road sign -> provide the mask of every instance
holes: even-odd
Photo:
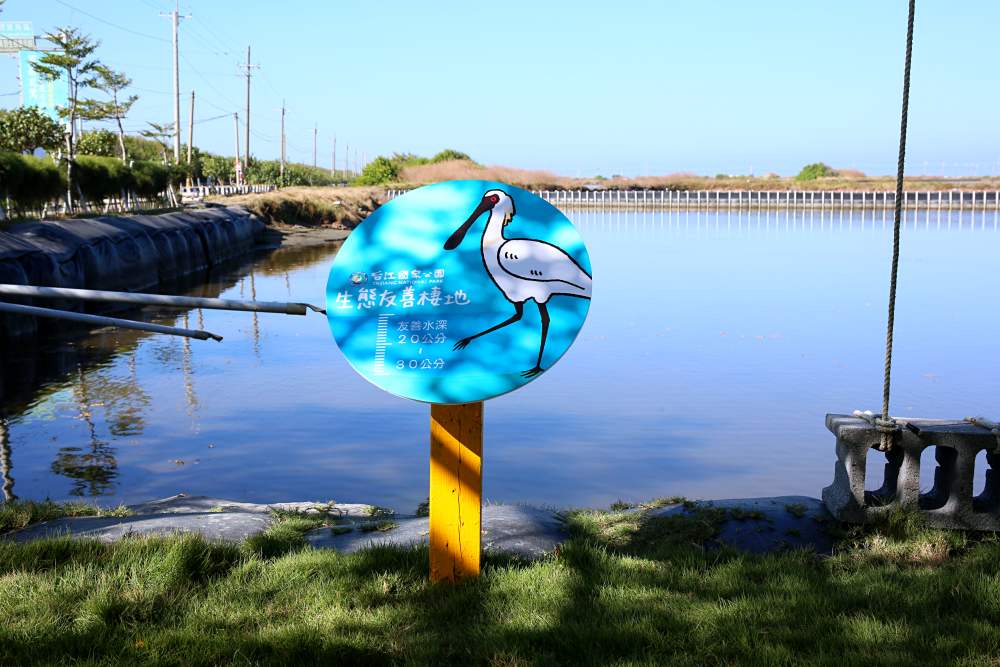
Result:
[[[21,106],[35,106],[55,120],[59,120],[58,107],[68,106],[69,91],[67,79],[65,75],[53,80],[49,80],[43,77],[31,67],[31,63],[37,61],[46,54],[36,51],[23,50],[19,52],[20,67],[21,93]]]
[[[397,197],[379,208],[351,233],[333,262],[327,285],[327,315],[334,338],[355,370],[380,388],[403,397],[436,404],[460,404],[480,401],[515,390],[549,369],[568,349],[586,319],[591,297],[591,269],[587,250],[575,227],[558,209],[526,190],[499,183],[483,181],[453,181],[426,186]]]
[[[0,21],[0,53],[14,53],[26,49],[34,49],[36,46],[32,23],[29,21]]]

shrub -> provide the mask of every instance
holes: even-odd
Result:
[[[822,177],[836,175],[835,171],[827,165],[821,162],[805,165],[795,178],[796,181],[806,181],[815,180]]]
[[[34,208],[59,197],[65,189],[65,183],[62,172],[54,161],[48,158],[5,152],[0,154],[0,194],[10,199],[16,208]]]
[[[120,148],[118,142],[118,136],[115,132],[105,129],[85,131],[78,139],[76,145],[76,154],[112,157],[120,157]],[[162,161],[163,157],[163,149],[161,143],[151,140],[127,135],[124,140],[128,159],[135,160]],[[182,153],[182,159],[186,152],[186,148]]]
[[[410,153],[394,153],[389,160],[400,170],[406,167],[413,166],[417,166],[430,163],[429,159],[425,157]]]
[[[132,188],[139,197],[156,197],[166,189],[171,179],[171,172],[170,168],[160,163],[151,161],[140,161],[136,160],[131,165],[132,178]]]
[[[275,184],[279,182],[280,176],[280,161],[258,160],[251,158],[246,165],[244,173],[244,178],[247,183],[254,184]]]
[[[451,149],[444,149],[431,158],[430,162],[436,163],[453,160],[464,160],[473,162],[470,156],[462,152]]]
[[[74,162],[73,177],[85,197],[93,201],[98,201],[108,197],[119,196],[123,190],[130,190],[133,186],[132,172],[119,158],[87,155],[79,155]]]
[[[379,185],[396,181],[399,177],[400,170],[397,164],[393,161],[383,156],[379,156],[365,166],[360,176],[355,179],[354,183],[360,185]]]

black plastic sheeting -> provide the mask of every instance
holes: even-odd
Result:
[[[192,273],[205,270],[251,251],[264,228],[261,222],[243,208],[218,207],[163,215],[111,216],[83,219],[21,223],[0,232],[0,283],[122,291],[145,291]],[[38,326],[34,317],[0,314],[0,339],[10,340],[35,335]],[[46,300],[42,307],[81,309],[81,304]],[[32,304],[32,299],[10,298],[11,302]]]

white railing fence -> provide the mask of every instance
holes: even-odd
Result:
[[[739,208],[795,208],[882,209],[895,207],[895,193],[891,191],[776,190],[768,191],[742,190],[660,190],[537,190],[533,192],[554,205],[570,208],[710,208],[714,209]],[[1000,210],[1000,191],[945,190],[905,191],[903,205],[907,209],[978,210],[989,209]],[[390,199],[403,194],[406,190],[388,190],[385,195]]]

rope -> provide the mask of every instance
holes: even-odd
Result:
[[[896,190],[894,205],[893,245],[887,321],[882,413],[875,425],[881,433],[880,450],[887,451],[891,448],[896,425],[889,413],[895,306],[900,243],[905,153],[908,109],[915,0],[909,0],[909,4],[904,73],[899,147],[897,167]]]

